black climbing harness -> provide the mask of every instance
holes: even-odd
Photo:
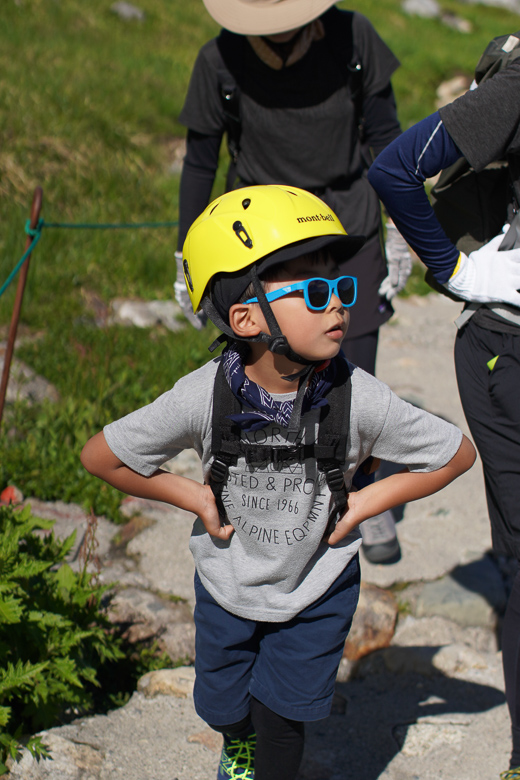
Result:
[[[324,473],[333,501],[328,524],[325,534],[331,533],[337,521],[347,506],[347,494],[343,469],[346,458],[350,419],[351,393],[351,374],[346,360],[339,360],[337,373],[327,397],[329,404],[321,408],[317,442],[312,444],[296,443],[283,446],[274,446],[253,444],[242,439],[240,426],[229,417],[243,411],[241,404],[233,393],[225,376],[222,360],[217,370],[214,386],[211,451],[213,456],[210,468],[209,484],[216,499],[222,525],[228,524],[223,499],[223,494],[229,475],[229,466],[236,465],[240,457],[245,459],[246,464],[260,467],[270,463],[280,468],[291,463],[303,463],[306,459],[315,458],[319,471]]]

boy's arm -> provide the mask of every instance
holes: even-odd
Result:
[[[361,490],[349,493],[347,510],[338,522],[328,541],[331,546],[338,543],[363,521],[396,506],[430,495],[440,490],[471,467],[475,461],[476,453],[471,442],[464,435],[459,449],[453,458],[444,466],[434,471],[413,473],[405,470],[369,485]]]
[[[100,432],[90,439],[85,445],[81,454],[81,461],[86,470],[125,493],[135,496],[165,502],[198,515],[209,534],[226,541],[234,530],[231,525],[221,527],[215,500],[210,487],[189,479],[159,469],[149,477],[142,476],[124,464],[110,449],[105,439],[104,433]]]

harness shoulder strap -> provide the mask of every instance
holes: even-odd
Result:
[[[343,473],[350,423],[351,389],[351,377],[347,362],[342,360],[339,364],[334,384],[328,395],[329,403],[322,414],[319,425],[317,443],[308,445],[303,443],[276,447],[252,444],[242,441],[240,427],[228,417],[240,413],[241,405],[233,393],[226,379],[221,360],[215,376],[212,421],[212,455],[209,482],[217,503],[222,524],[228,523],[222,499],[222,494],[229,475],[229,467],[237,463],[239,456],[244,457],[248,464],[274,463],[278,465],[288,462],[303,461],[308,458],[316,458],[318,469],[324,473],[333,499],[333,508],[330,521],[332,530],[338,517],[346,508],[347,496]]]
[[[221,359],[216,374],[214,384],[212,422],[212,443],[211,450],[213,457],[210,469],[209,484],[215,497],[222,525],[228,524],[225,510],[222,499],[222,493],[228,478],[230,465],[236,464],[240,453],[240,429],[228,416],[240,413],[240,404],[232,392],[224,373],[223,364]]]
[[[333,499],[333,506],[325,535],[330,534],[340,516],[344,511],[347,505],[348,496],[344,479],[343,466],[345,462],[350,426],[351,394],[351,373],[346,360],[341,360],[338,364],[338,370],[334,384],[328,396],[329,402],[319,426],[318,441],[315,452],[319,470],[323,471]]]
[[[339,11],[334,18],[337,24],[327,28],[327,34],[330,38],[330,44],[331,48],[344,76],[345,82],[349,85],[357,119],[360,138],[363,140],[363,130],[364,120],[362,112],[363,92],[363,71],[361,59],[355,47],[353,32],[353,23],[354,13],[350,11]]]

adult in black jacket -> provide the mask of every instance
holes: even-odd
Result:
[[[181,181],[178,250],[182,247],[188,228],[209,202],[222,137],[229,125],[221,92],[237,85],[232,99],[238,103],[241,129],[234,187],[253,184],[282,183],[307,188],[327,202],[339,216],[348,232],[368,236],[364,251],[349,262],[348,273],[358,277],[359,302],[344,348],[349,359],[374,374],[378,328],[393,315],[389,297],[378,292],[388,272],[381,246],[381,225],[379,200],[366,179],[369,160],[401,133],[390,78],[399,63],[367,19],[359,13],[339,10],[328,0],[309,4],[283,0],[272,4],[259,0],[222,0],[205,5],[217,21],[235,25],[206,44],[199,52],[180,119],[188,128],[187,149]],[[254,8],[251,20],[247,12]]]
[[[201,325],[190,311],[181,271],[181,251],[188,228],[209,202],[223,135],[227,132],[237,150],[228,187],[276,183],[298,186],[320,196],[336,213],[349,233],[368,236],[364,248],[344,265],[341,272],[358,277],[358,301],[343,348],[347,358],[374,375],[379,327],[392,316],[391,297],[403,287],[412,265],[408,251],[401,245],[387,261],[383,248],[380,203],[366,176],[371,159],[401,133],[390,79],[399,63],[364,15],[335,8],[333,0],[276,0],[203,0],[209,12],[223,27],[220,35],[203,46],[197,57],[180,121],[188,127],[187,148],[181,180],[176,297],[192,324]],[[399,551],[392,515],[388,514],[364,526],[365,555],[375,562],[394,560]]]
[[[483,463],[488,511],[491,523],[493,548],[497,554],[520,561],[520,293],[520,247],[505,249],[503,232],[468,255],[458,250],[443,232],[424,191],[424,181],[464,156],[477,172],[493,161],[508,160],[511,175],[510,202],[506,223],[517,223],[520,198],[520,59],[516,59],[492,78],[410,129],[384,151],[370,171],[370,178],[402,233],[439,282],[467,303],[457,323],[459,328],[455,345],[455,361],[459,391],[466,418]],[[520,776],[520,570],[514,581],[503,624],[502,645],[506,694],[511,716],[513,749],[509,769],[501,774],[502,780],[517,780]],[[515,36],[509,36],[508,47],[519,45]]]

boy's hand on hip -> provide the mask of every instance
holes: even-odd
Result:
[[[354,488],[348,494],[347,505],[347,509],[341,517],[327,540],[329,545],[333,545],[344,539],[364,518],[356,519],[359,514],[356,507],[359,500],[358,495],[359,491]]]
[[[228,540],[234,531],[233,525],[229,524],[222,526],[215,498],[210,486],[208,485],[203,485],[202,488],[203,491],[201,508],[198,510],[198,514],[203,523],[206,530],[210,535],[224,541]]]
[[[466,471],[473,465],[476,455],[475,449],[469,440],[463,435],[458,450],[448,463],[436,470],[428,472],[410,472],[406,467],[401,471],[373,483],[355,492],[349,492],[346,510],[328,539],[329,545],[334,545],[343,539],[357,526],[363,521],[401,504],[405,504],[432,494],[440,490]]]

